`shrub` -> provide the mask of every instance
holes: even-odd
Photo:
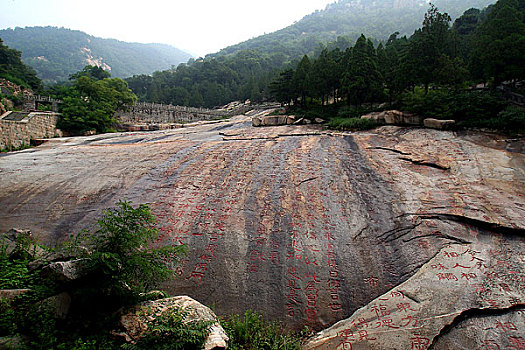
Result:
[[[33,285],[36,274],[29,271],[28,267],[28,263],[34,259],[33,253],[36,248],[28,238],[20,234],[17,238],[13,251],[9,254],[7,245],[3,243],[0,243],[0,289],[14,289],[29,288]]]
[[[116,208],[106,210],[102,218],[97,221],[98,229],[93,233],[86,231],[81,232],[69,246],[74,248],[81,246],[85,248],[79,255],[87,259],[88,269],[92,271],[94,285],[89,290],[93,292],[103,291],[105,297],[116,298],[125,304],[133,303],[140,299],[140,294],[148,291],[154,286],[174,276],[174,270],[170,269],[165,262],[169,259],[176,263],[182,254],[186,252],[185,246],[169,246],[158,248],[149,247],[153,241],[158,238],[158,231],[155,226],[155,220],[148,205],[142,204],[135,208],[127,201],[119,201]]]
[[[148,206],[144,204],[134,207],[128,201],[119,201],[116,208],[106,210],[101,219],[97,221],[97,228],[95,232],[84,231],[63,247],[70,256],[85,258],[88,275],[66,286],[61,286],[58,291],[53,283],[42,279],[37,273],[30,273],[27,266],[33,255],[29,249],[35,245],[20,236],[14,253],[8,255],[6,245],[0,249],[0,288],[32,288],[31,292],[27,293],[8,304],[0,301],[0,337],[24,333],[28,340],[27,349],[117,349],[121,345],[110,339],[109,330],[114,328],[115,315],[113,311],[142,299],[142,292],[171,277],[174,273],[163,260],[169,258],[175,262],[185,250],[184,246],[159,248],[153,248],[149,246],[158,236],[154,218]],[[53,311],[41,301],[60,292],[65,288],[72,298],[72,308],[66,321],[56,320]],[[179,328],[173,328],[173,332],[184,332]],[[182,333],[185,338],[190,333]]]
[[[525,133],[525,109],[517,106],[509,106],[501,111],[495,117],[483,119],[475,119],[473,118],[463,123],[464,126],[475,127],[481,127],[501,130],[511,134],[520,134]]]
[[[187,322],[185,320],[188,315],[188,311],[177,309],[173,309],[157,317],[148,324],[148,329],[143,338],[139,340],[136,344],[127,344],[122,347],[128,350],[178,350],[182,349],[187,350],[197,350],[202,348],[209,331],[210,326],[214,323],[211,321],[200,321],[196,320]]]
[[[293,350],[300,349],[301,342],[308,330],[297,334],[285,331],[280,323],[274,322],[265,322],[260,315],[252,311],[246,311],[242,320],[237,314],[229,319],[223,319],[221,323],[230,338],[229,347],[230,350]]]
[[[328,129],[342,130],[366,130],[375,128],[378,124],[373,120],[369,119],[353,118],[344,118],[338,117],[330,120],[327,125]]]
[[[418,114],[426,118],[445,119],[453,119],[461,123],[474,120],[482,120],[496,117],[506,106],[506,102],[496,93],[485,91],[468,90],[466,91],[456,91],[443,89],[435,90],[430,90],[426,95],[421,89],[417,89],[412,93],[407,93],[403,95],[402,100],[401,109]]]
[[[376,110],[370,108],[360,107],[344,106],[339,109],[337,113],[337,117],[342,118],[358,118],[361,116]]]

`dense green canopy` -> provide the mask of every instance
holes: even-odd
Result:
[[[25,65],[21,60],[21,53],[4,45],[2,39],[0,39],[0,77],[8,80],[19,85],[39,90],[42,86],[40,79],[36,76],[36,72],[31,68]]]

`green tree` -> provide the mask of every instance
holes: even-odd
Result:
[[[502,81],[509,80],[521,80],[525,79],[525,18],[525,0],[499,0],[491,9],[486,19],[480,26],[474,37],[474,47],[471,57],[471,70],[476,76],[486,81],[493,79],[493,86],[499,85]]]
[[[406,37],[398,38],[399,33],[397,32],[390,36],[383,49],[381,45],[377,48],[378,59],[380,71],[384,79],[385,87],[391,104],[409,85],[409,81],[407,72],[405,72],[403,64],[408,44],[408,41]]]
[[[320,97],[323,105],[327,102],[330,95],[334,96],[334,100],[336,97],[336,91],[339,87],[340,83],[341,68],[339,62],[341,55],[340,51],[337,49],[330,52],[326,49],[323,49],[318,58],[314,63],[312,73],[312,92],[315,97]]]
[[[94,271],[99,289],[108,296],[112,296],[129,298],[131,302],[139,297],[140,293],[147,292],[153,287],[173,276],[173,271],[166,265],[165,260],[179,257],[185,250],[185,246],[151,248],[150,244],[158,237],[158,231],[155,226],[155,219],[150,210],[148,205],[142,204],[134,208],[131,202],[125,201],[119,201],[116,208],[106,210],[102,218],[97,221],[98,229],[94,232],[83,231],[77,239],[87,249],[88,253],[84,255],[88,260],[90,270]]]
[[[80,71],[70,75],[68,80],[75,80],[83,76],[90,78],[94,80],[102,80],[106,78],[110,78],[111,74],[103,69],[103,68],[96,66],[87,65]]]
[[[301,103],[303,106],[306,105],[306,100],[312,91],[312,84],[311,80],[312,68],[312,64],[308,56],[306,54],[299,63],[294,73],[293,77],[293,81],[294,93],[301,97]]]
[[[270,84],[270,90],[275,99],[283,105],[288,104],[296,97],[295,90],[293,86],[294,69],[289,69],[280,73],[278,77]]]
[[[449,31],[450,16],[446,13],[440,13],[436,7],[431,4],[429,9],[425,15],[422,28],[417,30],[410,39],[407,57],[405,64],[407,64],[406,71],[410,72],[413,81],[424,85],[426,93],[430,84],[434,81],[437,71],[441,68],[439,58],[443,55],[450,55],[452,45],[451,38]]]
[[[353,48],[346,53],[347,57],[347,65],[346,70],[343,76],[343,86],[349,99],[348,102],[359,106],[366,102],[372,102],[382,94],[383,86],[383,79],[379,70],[377,54],[375,49],[371,41],[366,39],[365,35],[361,35]]]
[[[130,105],[136,101],[136,97],[128,87],[126,82],[119,78],[107,78],[100,80],[96,80],[87,76],[82,75],[75,79],[74,85],[67,91],[61,111],[63,115],[57,126],[62,129],[66,130],[75,134],[81,134],[89,130],[95,130],[98,132],[109,132],[116,121],[114,118],[115,111],[125,105]]]

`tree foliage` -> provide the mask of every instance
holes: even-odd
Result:
[[[493,79],[495,86],[503,81],[516,79],[521,80],[525,79],[525,0],[499,0],[490,10],[485,19],[479,26],[475,32],[473,40],[473,51],[470,57],[473,72],[480,78],[486,81]]]
[[[451,17],[446,13],[442,13],[432,4],[425,15],[421,28],[416,30],[411,37],[399,37],[399,32],[392,34],[385,44],[381,43],[375,47],[371,40],[362,35],[358,38],[353,47],[348,47],[343,54],[337,46],[331,51],[324,49],[317,58],[313,59],[305,55],[292,72],[286,71],[295,77],[293,84],[286,84],[282,74],[273,86],[272,92],[279,101],[284,102],[281,96],[286,96],[287,102],[300,100],[302,108],[308,98],[320,100],[321,105],[325,104],[330,96],[335,102],[342,98],[349,104],[357,106],[367,103],[388,101],[393,104],[406,91],[412,90],[417,86],[423,86],[426,95],[431,87],[458,90],[464,88],[466,83],[478,79],[493,82],[493,88],[505,80],[518,81],[525,79],[525,31],[524,0],[501,0],[484,11],[469,9],[450,27]]]
[[[170,258],[176,263],[179,256],[186,251],[184,246],[170,246],[155,248],[150,246],[158,236],[158,231],[155,226],[155,219],[150,210],[148,205],[142,204],[134,208],[131,202],[125,201],[119,201],[116,208],[107,209],[101,219],[97,220],[98,229],[94,232],[83,231],[76,239],[75,243],[85,247],[87,252],[84,256],[89,260],[89,267],[97,277],[97,288],[104,291],[108,296],[128,297],[135,300],[140,294],[148,291],[153,287],[173,276],[173,271],[164,262]]]
[[[21,52],[10,48],[3,43],[2,39],[0,39],[0,77],[19,85],[37,90],[42,89],[42,81],[36,76],[36,72],[31,68],[22,62],[21,57]]]
[[[73,75],[74,82],[72,86],[67,88],[58,89],[56,96],[62,98],[64,102],[61,109],[62,116],[57,126],[74,134],[81,134],[90,130],[95,130],[98,132],[107,132],[111,130],[116,121],[114,117],[116,110],[126,105],[132,104],[136,101],[136,97],[128,87],[127,83],[123,80],[119,78],[109,78],[106,72],[97,67],[90,66],[86,66],[83,70]]]

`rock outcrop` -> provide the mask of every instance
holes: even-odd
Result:
[[[393,110],[386,111],[378,112],[373,112],[360,117],[363,119],[370,119],[375,121],[379,125],[421,125],[423,119],[415,114]]]
[[[266,115],[262,116],[254,116],[252,119],[252,124],[254,127],[265,126],[271,126],[290,125],[294,124],[296,120],[294,116],[280,115]]]
[[[41,272],[42,276],[51,281],[56,283],[60,283],[71,282],[79,279],[86,275],[89,271],[89,269],[86,265],[87,259],[77,259],[73,260],[52,262],[48,265],[44,266]]]
[[[426,118],[428,119],[424,119],[424,126],[428,128],[436,129],[441,130],[448,130],[452,129],[455,125],[456,124],[455,120],[441,120],[430,118]]]
[[[464,131],[460,133],[431,129],[382,126],[372,131],[353,133],[332,133],[315,126],[288,125],[253,129],[250,117],[236,117],[227,122],[145,133],[115,134],[55,140],[29,151],[0,157],[0,230],[16,226],[39,232],[47,243],[59,241],[91,224],[106,209],[122,198],[138,203],[149,203],[158,219],[160,235],[157,245],[188,244],[190,253],[175,270],[179,278],[161,287],[173,295],[190,295],[207,305],[215,304],[215,312],[224,315],[255,309],[270,319],[282,320],[285,325],[296,328],[307,325],[319,331],[342,320],[365,318],[370,331],[389,331],[409,321],[397,305],[410,304],[406,314],[417,318],[422,331],[392,332],[406,339],[401,344],[415,340],[414,348],[427,349],[426,340],[444,348],[462,344],[467,333],[476,345],[483,341],[503,341],[502,334],[474,327],[489,322],[479,315],[514,324],[520,303],[525,300],[522,239],[525,228],[525,162],[523,140],[509,140],[500,136]],[[377,330],[374,308],[387,294],[406,290],[426,307],[420,308],[414,300],[385,305],[391,314],[392,324],[384,315]],[[463,253],[469,249],[478,253],[467,253],[447,264],[440,262],[447,270],[432,272],[434,259],[444,258],[445,252]],[[508,337],[500,345],[502,349],[525,336],[506,327]],[[475,259],[468,266],[463,259]],[[483,264],[476,272],[478,260]],[[359,340],[359,330],[353,338]]]
[[[459,243],[446,246],[407,281],[379,297],[353,314],[351,318],[339,322],[328,329],[321,332],[306,344],[305,350],[318,349],[400,349],[427,349],[441,339],[444,330],[467,317],[501,314],[505,315],[517,312],[525,313],[525,300],[522,295],[523,277],[514,276],[522,264],[525,243],[517,237],[493,242],[491,236],[481,235],[476,243]],[[494,329],[487,333],[487,328],[481,328],[474,332],[461,332],[458,343],[471,344],[465,348],[478,349],[488,345],[487,340],[493,341],[503,348],[512,348],[512,341],[509,337],[523,335],[525,322],[522,316],[516,323],[496,321],[490,325]],[[438,349],[463,348],[446,345],[433,346]],[[498,322],[507,325],[498,330]],[[447,344],[446,340],[440,343]]]
[[[120,325],[123,331],[114,333],[124,338],[127,342],[134,343],[144,337],[145,332],[148,330],[148,323],[152,321],[156,318],[170,311],[180,311],[188,313],[183,321],[187,323],[195,321],[213,322],[209,330],[209,334],[205,341],[203,350],[215,350],[226,349],[229,339],[221,325],[219,323],[216,315],[207,307],[187,296],[180,296],[170,298],[155,300],[142,303],[129,312],[121,316],[120,321]]]

